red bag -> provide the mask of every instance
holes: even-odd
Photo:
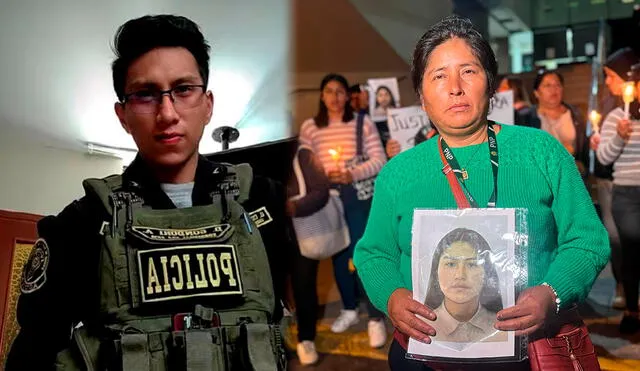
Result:
[[[530,336],[528,348],[528,353],[532,371],[601,371],[596,354],[586,326],[578,313],[577,309],[574,307],[565,311],[561,311],[556,320],[546,326],[545,330]]]

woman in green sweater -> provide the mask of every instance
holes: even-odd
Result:
[[[416,315],[435,321],[434,309],[412,299],[411,258],[411,229],[414,208],[455,209],[457,204],[443,170],[439,146],[448,146],[462,169],[467,175],[464,185],[472,198],[471,207],[527,208],[528,212],[529,253],[528,262],[528,287],[517,299],[515,306],[497,312],[495,328],[502,331],[515,331],[516,336],[533,334],[555,319],[559,312],[586,298],[596,277],[608,261],[609,253],[607,234],[597,215],[572,157],[556,139],[543,131],[488,122],[487,115],[490,99],[496,87],[497,63],[489,44],[473,27],[470,21],[452,16],[441,21],[424,34],[415,49],[412,68],[412,81],[425,111],[439,132],[438,136],[398,155],[384,167],[377,178],[373,203],[365,233],[355,248],[354,262],[372,303],[387,313],[400,334],[429,344],[436,331]],[[406,351],[398,342],[399,335],[390,348],[389,361],[392,370],[429,370],[424,363],[404,359]],[[489,137],[497,139],[498,155],[489,155]],[[491,161],[498,158],[500,167],[495,180]],[[529,366],[522,363],[509,366],[511,370]]]

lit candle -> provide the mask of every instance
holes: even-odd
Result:
[[[629,117],[629,112],[630,104],[635,98],[635,87],[633,82],[629,82],[625,82],[624,86],[623,95],[623,100],[625,104],[625,110],[624,108],[625,118],[628,119]]]
[[[341,154],[342,150],[341,147],[336,148],[338,149],[334,149],[332,148],[328,150],[328,151],[332,159],[335,163],[336,167],[336,170],[340,170],[339,161],[340,163]]]
[[[592,131],[595,132],[599,132],[599,123],[601,119],[601,114],[599,114],[596,110],[592,110],[589,116],[592,126]]]

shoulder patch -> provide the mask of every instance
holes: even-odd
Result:
[[[250,218],[251,218],[258,228],[259,228],[273,221],[273,220],[266,207],[264,206],[256,210],[249,213]]]
[[[46,281],[46,272],[48,265],[50,256],[49,247],[44,239],[40,238],[36,242],[33,247],[27,262],[25,265],[22,273],[21,288],[22,293],[26,294],[34,292],[43,286]]]

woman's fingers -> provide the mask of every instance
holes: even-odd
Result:
[[[435,330],[424,322],[413,315],[409,315],[403,321],[398,322],[398,329],[402,332],[411,337],[419,341],[429,343],[431,342],[430,336],[435,336]]]
[[[434,320],[436,319],[436,315],[435,314],[431,309],[424,305],[414,300],[412,300],[412,302],[408,305],[407,309],[414,314],[416,314],[430,320]]]
[[[517,305],[502,310],[497,313],[497,319],[500,321],[510,320],[509,319],[522,317],[530,314],[530,309],[526,306],[515,304]]]
[[[538,324],[538,318],[532,315],[528,315],[526,316],[520,317],[496,322],[496,329],[504,331],[513,331],[524,330],[534,326]]]

